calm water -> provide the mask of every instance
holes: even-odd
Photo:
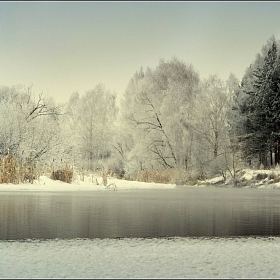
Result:
[[[135,190],[99,192],[57,192],[53,193],[47,192],[0,192],[0,240],[8,240],[36,238],[42,239],[63,238],[107,238],[130,237],[157,237],[218,236],[275,235],[280,235],[280,190],[225,188],[207,188],[192,187],[164,190]]]

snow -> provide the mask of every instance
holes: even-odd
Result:
[[[280,278],[279,264],[280,260],[280,237],[276,236],[243,236],[245,237],[211,238],[176,237],[162,238],[82,239],[16,240],[0,241],[0,278],[123,278],[234,278]],[[94,177],[87,176],[83,181],[77,178],[70,184],[52,180],[45,176],[42,176],[32,184],[28,183],[15,185],[11,184],[0,184],[0,191],[83,191],[113,191],[113,188],[107,188],[101,184],[102,178],[97,176],[98,186]],[[134,182],[108,177],[108,184],[116,184],[117,191],[142,188],[149,189],[170,189],[175,188],[176,184],[166,184]],[[247,180],[252,180],[256,175],[265,171],[245,170],[242,176]],[[218,182],[220,177],[209,181],[213,183]]]
[[[266,170],[262,169],[243,169],[236,172],[236,178],[238,181],[238,187],[249,188],[255,188],[264,189],[262,188],[271,189],[276,189],[280,188],[280,168],[274,168]],[[232,187],[234,186],[232,177],[228,173],[227,176],[226,182],[222,176],[218,176],[207,180],[202,180],[198,182],[197,186],[217,186]]]
[[[36,180],[32,183],[10,184],[0,184],[0,191],[49,191],[53,192],[58,191],[103,191],[141,189],[170,189],[180,187],[175,184],[168,184],[148,182],[130,181],[122,179],[118,179],[110,176],[107,177],[107,187],[102,184],[102,176],[97,174],[89,174],[84,176],[83,181],[79,175],[75,175],[71,183],[67,183],[57,180],[53,180],[44,175],[40,176],[38,180]],[[280,169],[263,170],[243,169],[238,172],[238,179],[242,184],[240,186],[245,188],[249,187],[260,188],[280,188]],[[206,180],[200,181],[194,186],[198,187],[212,186],[210,185],[219,186],[225,186],[223,187],[231,186],[231,179],[228,175],[228,179],[225,183],[222,176],[217,176]],[[183,185],[183,187],[191,187],[193,186]],[[264,175],[266,176],[259,176]]]
[[[107,239],[34,240],[7,242],[0,242],[1,257],[0,262],[0,278],[7,278],[123,278],[234,278],[279,278],[280,274],[279,264],[280,260],[280,237],[242,237],[240,238],[159,238],[143,239],[137,238]]]
[[[3,191],[54,191],[110,191],[114,190],[114,185],[116,186],[116,190],[139,189],[168,189],[177,187],[175,184],[169,184],[149,183],[117,179],[112,177],[108,177],[107,187],[102,184],[102,176],[91,176],[89,175],[84,177],[84,181],[76,177],[71,183],[67,183],[57,180],[53,180],[46,176],[40,176],[38,180],[36,180],[32,183],[10,184],[0,184],[0,192]],[[99,184],[95,183],[97,178],[98,183]]]

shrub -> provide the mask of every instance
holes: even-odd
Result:
[[[33,181],[39,177],[39,173],[36,165],[32,159],[30,158],[28,158],[24,164],[20,165],[20,181],[23,182],[28,182],[33,183]]]
[[[262,180],[267,178],[268,176],[269,175],[265,173],[261,174],[263,173],[258,173],[255,177],[256,180]]]
[[[51,179],[55,180],[59,180],[67,183],[71,183],[71,182],[73,178],[73,168],[66,164],[63,168],[56,170],[52,170],[51,177]]]
[[[106,169],[110,170],[111,176],[115,177],[119,179],[120,179],[124,178],[125,172],[124,168],[124,164],[122,160],[115,158],[109,158],[104,164],[105,167],[106,165]]]

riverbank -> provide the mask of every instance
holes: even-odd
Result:
[[[222,176],[215,177],[211,179],[198,181],[197,186],[205,186],[226,187],[257,188],[276,189],[280,188],[280,169],[261,170],[249,169],[243,169],[236,172],[235,181],[232,176],[228,175],[226,179]]]
[[[59,191],[112,191],[134,189],[170,189],[178,187],[228,187],[251,188],[259,188],[276,189],[280,188],[280,169],[263,170],[243,169],[237,172],[236,175],[237,184],[235,185],[232,177],[228,175],[226,179],[221,176],[219,176],[206,180],[197,181],[197,183],[193,185],[181,185],[171,184],[130,181],[122,179],[118,179],[113,177],[108,177],[106,187],[102,183],[102,177],[97,175],[92,175],[84,176],[83,180],[77,176],[71,183],[67,183],[57,180],[53,180],[46,176],[40,176],[38,180],[36,180],[32,183],[8,184],[0,184],[0,191],[52,191],[50,192]]]
[[[102,183],[102,176],[84,176],[82,180],[76,177],[71,183],[67,183],[57,180],[53,180],[46,176],[40,176],[38,180],[34,180],[32,184],[31,183],[9,184],[0,184],[0,191],[52,191],[50,192],[61,191],[113,191],[133,189],[167,189],[174,188],[177,186],[174,184],[146,183],[145,182],[131,181],[123,180],[112,177],[108,177],[106,187]]]

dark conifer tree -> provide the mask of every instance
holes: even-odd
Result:
[[[270,154],[270,164],[279,163],[279,148],[280,138],[279,134],[280,122],[280,92],[279,88],[280,80],[280,67],[276,42],[273,41],[262,64],[255,70],[250,78],[251,85],[250,87],[246,87],[248,83],[248,77],[244,77],[242,87],[247,97],[240,108],[240,113],[245,116],[243,126],[244,129],[242,137],[245,157],[250,157],[258,155],[260,161],[264,166],[268,166],[268,154]],[[275,160],[273,163],[273,152],[275,155]]]

